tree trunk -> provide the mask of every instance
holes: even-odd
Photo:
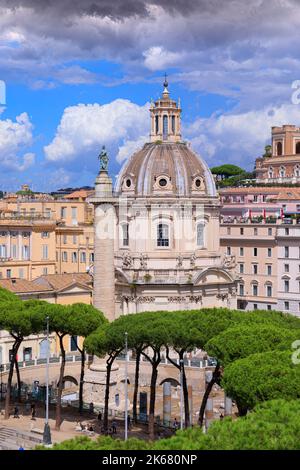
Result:
[[[15,365],[17,380],[17,394],[18,402],[21,402],[21,385],[20,372],[18,363],[17,358],[17,356],[16,355]]]
[[[156,388],[156,384],[158,372],[157,370],[158,364],[157,365],[155,361],[152,365],[152,371],[150,389],[150,395],[149,416],[149,423],[148,428],[150,440],[154,440],[155,436],[155,408]]]
[[[238,409],[239,415],[240,417],[245,416],[246,416],[248,411],[247,407],[245,407],[241,406],[237,401],[236,404]]]
[[[56,411],[56,415],[55,430],[59,431],[60,430],[61,422],[61,402],[63,386],[63,382],[65,367],[66,358],[65,355],[65,351],[63,343],[63,339],[65,335],[59,335],[58,333],[59,338],[60,348],[62,360],[61,363],[59,379],[58,386],[57,396]]]
[[[221,365],[217,364],[214,370],[211,381],[208,383],[203,397],[199,413],[199,417],[198,422],[199,426],[203,427],[204,414],[207,402],[208,399],[213,386],[218,380],[220,377],[220,366]]]
[[[186,376],[185,369],[183,363],[183,394],[184,402],[185,422],[185,427],[189,427],[190,425],[190,416],[189,403],[188,390]],[[167,348],[167,358],[172,365],[174,365],[180,372],[180,364],[179,364],[170,358],[169,353],[169,348]],[[181,352],[177,352],[179,356],[179,361],[183,360],[183,356],[185,351],[179,351]]]
[[[5,403],[5,412],[4,419],[9,419],[10,403],[10,398],[12,382],[14,367],[19,347],[21,343],[21,341],[15,341],[12,352],[14,353],[10,362],[9,375],[8,373],[7,385]]]
[[[107,360],[106,371],[106,381],[105,398],[104,411],[104,415],[103,422],[104,432],[107,433],[108,429],[108,412],[109,402],[110,382],[111,370],[113,362],[113,361],[112,357]]]
[[[80,374],[79,393],[79,413],[81,414],[83,410],[83,387],[84,383],[85,363],[85,350],[84,348],[80,349],[78,348],[81,354],[81,370]]]
[[[135,380],[133,398],[133,422],[136,423],[137,421],[137,402],[139,383],[139,375],[140,363],[141,353],[139,350],[136,355],[136,359],[135,376]]]
[[[185,369],[183,364],[182,376],[183,384],[183,395],[184,401],[185,421],[185,426],[186,428],[190,426],[190,416],[189,403],[188,388],[187,383]]]

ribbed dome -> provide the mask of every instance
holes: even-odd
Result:
[[[121,170],[116,183],[115,190],[118,193],[139,196],[165,196],[170,195],[189,196],[191,195],[216,196],[216,190],[213,177],[206,163],[198,156],[184,143],[146,143],[143,148],[134,154],[131,157]]]

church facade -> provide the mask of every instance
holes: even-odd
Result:
[[[238,278],[235,272],[235,258],[229,255],[221,256],[219,226],[220,203],[213,177],[207,165],[181,138],[181,105],[171,98],[165,81],[162,97],[150,105],[150,140],[127,160],[119,174],[114,189],[108,173],[108,158],[104,149],[100,156],[101,168],[96,180],[94,197],[88,199],[95,207],[94,295],[94,304],[111,320],[123,315],[147,311],[189,309],[218,306],[236,308],[236,286]]]

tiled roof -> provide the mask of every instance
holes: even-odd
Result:
[[[89,288],[92,282],[92,277],[87,273],[67,273],[63,274],[53,274],[41,276],[33,281],[36,285],[48,286],[48,288],[52,288],[54,290],[62,290],[75,283],[83,285]]]
[[[91,190],[77,190],[70,194],[64,196],[65,199],[85,199],[93,193],[95,192]]]
[[[0,286],[14,293],[20,293],[43,292],[50,292],[54,290],[50,287],[45,285],[38,285],[33,283],[33,281],[29,281],[24,279],[15,279],[11,278],[13,279],[1,279],[0,282]]]
[[[29,281],[24,279],[13,278],[9,279],[0,279],[0,287],[4,288],[16,294],[28,293],[38,293],[43,292],[43,293],[59,291],[65,289],[74,284],[79,284],[88,289],[91,289],[92,277],[86,273],[75,273],[73,274],[57,274],[41,276],[33,281]]]
[[[287,189],[280,191],[280,193],[273,199],[280,200],[299,200],[300,196],[300,190],[294,189],[287,188]]]
[[[278,194],[282,191],[282,187],[242,187],[238,188],[234,187],[235,188],[227,188],[219,189],[219,193],[222,195],[226,194],[237,193],[242,194],[242,193],[246,194],[257,193],[261,194],[265,193],[272,194]],[[287,192],[291,188],[286,188]],[[300,193],[300,187],[299,189],[299,195]],[[295,190],[293,187],[293,191]]]

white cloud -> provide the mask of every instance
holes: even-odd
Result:
[[[143,54],[144,58],[145,58],[144,63],[147,68],[152,71],[160,70],[164,70],[170,67],[174,66],[178,66],[181,59],[181,55],[179,53],[166,50],[164,47],[158,46],[154,46],[146,50]]]
[[[263,153],[264,147],[270,141],[271,135],[271,127],[286,124],[293,124],[300,125],[300,106],[289,104],[275,108],[267,107],[260,110],[236,114],[213,115],[206,119],[200,118],[196,120],[190,125],[185,128],[185,136],[189,138],[193,146],[202,157],[206,159],[209,165],[212,166],[228,162],[248,168],[249,170],[253,169],[254,159]]]
[[[34,153],[26,153],[22,156],[23,151],[32,144],[32,133],[33,127],[27,114],[28,113],[23,113],[16,117],[16,121],[12,121],[11,119],[4,119],[0,120],[0,163],[5,169],[12,170],[23,171],[33,165],[34,161]]]
[[[146,134],[150,124],[149,115],[149,103],[142,106],[133,103],[128,100],[118,99],[110,103],[102,105],[96,103],[87,105],[79,104],[65,109],[58,127],[54,138],[50,144],[44,147],[46,158],[49,162],[58,163],[68,163],[76,161],[88,168],[90,163],[95,161],[96,156],[99,152],[102,145],[106,145],[109,149],[118,154],[118,161],[124,160],[124,146],[132,146],[134,141],[139,140],[142,136]]]

